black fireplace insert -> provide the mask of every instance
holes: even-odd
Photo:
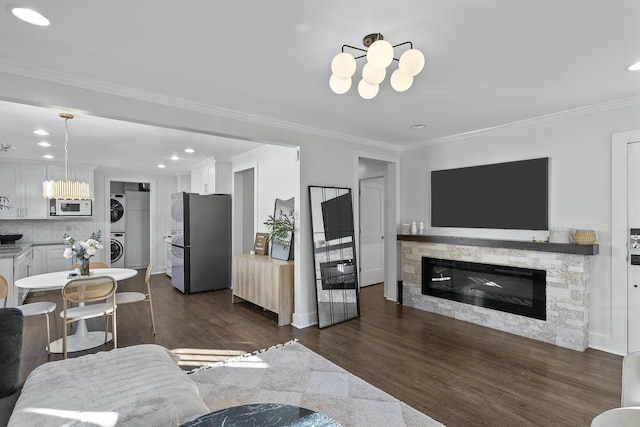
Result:
[[[441,259],[422,257],[422,294],[525,316],[546,321],[546,271],[533,269]]]

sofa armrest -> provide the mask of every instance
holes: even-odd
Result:
[[[640,406],[640,352],[634,352],[625,356],[623,360],[622,371],[622,381],[621,404],[622,407]]]

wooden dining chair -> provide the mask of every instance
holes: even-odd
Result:
[[[23,317],[27,317],[41,315],[45,316],[47,331],[47,352],[50,354],[51,341],[50,326],[51,321],[49,315],[55,311],[57,307],[55,303],[51,302],[37,302],[33,303],[16,306],[22,313]],[[9,289],[7,280],[4,276],[0,275],[0,299],[4,298],[3,308],[7,306],[8,294]]]
[[[63,309],[60,314],[63,319],[64,332],[63,335],[63,353],[65,360],[67,357],[67,333],[68,325],[79,320],[99,317],[104,316],[106,321],[111,318],[113,331],[112,333],[114,346],[114,350],[117,346],[116,310],[115,293],[117,288],[117,284],[116,280],[109,276],[97,276],[95,277],[82,277],[70,281],[62,288],[63,304]],[[105,344],[108,339],[108,327],[105,327]],[[93,302],[104,301],[100,303],[85,305],[85,303]],[[76,306],[70,306],[75,303],[80,305]]]
[[[146,293],[140,292],[118,292],[115,294],[116,298],[116,305],[139,302],[148,302],[149,306],[151,321],[152,328],[154,336],[156,334],[154,318],[152,298],[151,294],[150,277],[151,272],[152,268],[152,264],[148,264],[145,275]]]
[[[89,267],[91,269],[105,268],[109,268],[109,265],[103,262],[90,262]],[[74,270],[80,267],[80,263],[76,263],[71,266],[70,270]]]
[[[1,275],[0,276],[0,299],[4,299],[3,305],[6,309],[7,304],[9,287],[5,277]]]

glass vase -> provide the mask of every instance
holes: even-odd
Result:
[[[80,265],[79,267],[81,276],[89,276],[90,274],[90,262],[88,259],[84,259],[80,261]]]

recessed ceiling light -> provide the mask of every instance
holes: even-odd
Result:
[[[627,68],[630,71],[640,71],[640,61],[637,62],[631,65]]]
[[[45,141],[42,141],[37,144],[38,145],[42,147],[50,147],[51,145],[51,144]]]
[[[160,168],[165,168],[167,167],[163,164],[158,164],[157,167]]]
[[[171,155],[171,160],[176,161],[180,159],[177,155],[173,155],[172,157]]]
[[[187,153],[194,153],[195,151],[195,150],[191,148],[188,148],[184,150]]]
[[[11,9],[12,14],[19,19],[30,24],[38,26],[50,26],[50,21],[45,17],[39,13],[31,9],[15,7]]]
[[[410,126],[411,129],[422,129],[426,127],[426,125],[424,124],[415,124]]]
[[[48,136],[49,134],[50,133],[44,130],[38,129],[40,130],[37,130],[33,131],[33,133],[41,136]]]
[[[52,159],[55,157],[49,154],[45,154],[47,155],[43,155],[42,157],[48,159]]]

